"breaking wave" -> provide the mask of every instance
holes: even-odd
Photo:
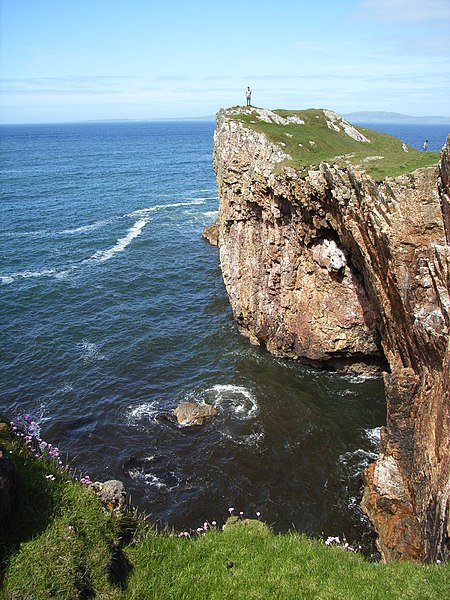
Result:
[[[253,395],[248,389],[243,386],[239,386],[228,384],[226,385],[216,385],[206,392],[212,405],[224,412],[233,414],[237,419],[250,419],[255,417],[259,411],[258,403]]]
[[[95,253],[89,260],[101,262],[111,259],[116,253],[121,252],[138,236],[139,236],[146,224],[148,223],[149,219],[140,219],[132,226],[124,237],[118,239],[114,246],[106,250],[102,250]]]

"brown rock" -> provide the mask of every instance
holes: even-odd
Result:
[[[366,173],[323,163],[311,169],[306,177],[280,164],[287,156],[262,134],[246,128],[225,111],[218,112],[214,156],[220,203],[218,222],[219,253],[223,277],[238,327],[252,342],[261,344],[274,354],[293,357],[306,362],[347,369],[351,363],[372,364],[386,357],[391,373],[386,374],[387,422],[382,436],[380,457],[367,473],[364,506],[379,534],[379,547],[385,560],[409,558],[433,561],[449,559],[450,471],[450,421],[449,374],[450,352],[450,136],[443,151],[439,167],[427,167],[377,184]]]
[[[218,236],[219,230],[217,222],[205,227],[204,231],[202,233],[202,237],[206,239],[211,245],[218,246]]]
[[[327,192],[329,173],[327,167],[314,172],[309,179],[302,178],[292,169],[285,169],[275,175],[277,164],[286,158],[285,154],[268,142],[264,136],[241,126],[237,121],[227,118],[226,113],[219,113],[218,117],[214,158],[220,202],[219,216],[217,221],[221,268],[232,308],[240,331],[253,343],[264,345],[271,353],[349,371],[352,356],[359,365],[366,363],[372,374],[374,362],[382,363],[383,353],[376,325],[377,312],[365,289],[359,272],[346,257],[346,250],[337,233],[335,219],[317,200]],[[345,189],[340,190],[340,196],[350,197],[355,192],[347,175]]]
[[[207,404],[199,404],[188,402],[182,402],[173,412],[173,414],[176,418],[179,425],[187,426],[198,425],[202,425],[209,419],[218,414],[217,408]]]

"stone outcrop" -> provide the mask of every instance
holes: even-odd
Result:
[[[183,426],[202,425],[211,418],[219,414],[216,408],[207,404],[198,404],[190,402],[181,402],[173,412],[173,416],[178,424]]]
[[[213,223],[205,228],[202,234],[202,238],[203,237],[212,245],[217,246],[218,244],[218,228],[217,223]]]
[[[102,503],[110,510],[121,511],[127,506],[127,494],[125,486],[123,482],[119,480],[109,480],[101,484],[100,490],[98,491],[98,495]]]
[[[450,467],[449,432],[449,345],[450,309],[449,284],[450,250],[449,241],[450,137],[439,164],[377,183],[359,167],[339,167],[330,161],[311,168],[306,176],[285,163],[287,157],[281,145],[270,142],[267,137],[234,119],[235,110],[219,111],[215,136],[214,164],[219,194],[218,241],[223,277],[238,327],[251,341],[265,346],[272,353],[342,370],[369,371],[384,364],[388,420],[382,432],[380,455],[365,473],[364,507],[379,535],[378,545],[384,560],[414,558],[431,561],[449,557]]]

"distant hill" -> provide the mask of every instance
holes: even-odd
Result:
[[[374,123],[417,124],[441,124],[443,125],[450,124],[450,117],[438,116],[430,116],[416,117],[393,112],[375,111],[362,111],[360,112],[355,112],[344,115],[345,118],[351,122],[356,123]]]

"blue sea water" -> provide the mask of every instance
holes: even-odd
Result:
[[[236,330],[220,274],[217,251],[201,238],[202,229],[216,219],[218,202],[212,163],[214,122],[178,121],[5,126],[1,127],[1,342],[0,411],[10,417],[14,411],[26,412],[39,422],[42,437],[60,447],[68,463],[78,472],[99,480],[123,479],[134,502],[159,523],[181,529],[198,527],[205,520],[224,521],[231,506],[251,517],[257,511],[278,530],[296,528],[316,536],[342,534],[371,550],[371,530],[359,507],[361,469],[376,455],[379,428],[386,419],[382,380],[337,376],[275,358],[241,338]],[[204,428],[179,428],[158,417],[184,400],[213,403],[220,415]]]
[[[414,124],[374,123],[357,123],[371,129],[397,137],[409,145],[418,150],[422,151],[425,140],[428,140],[428,147],[427,151],[432,152],[439,152],[445,144],[448,135],[450,135],[450,126],[439,124]]]

